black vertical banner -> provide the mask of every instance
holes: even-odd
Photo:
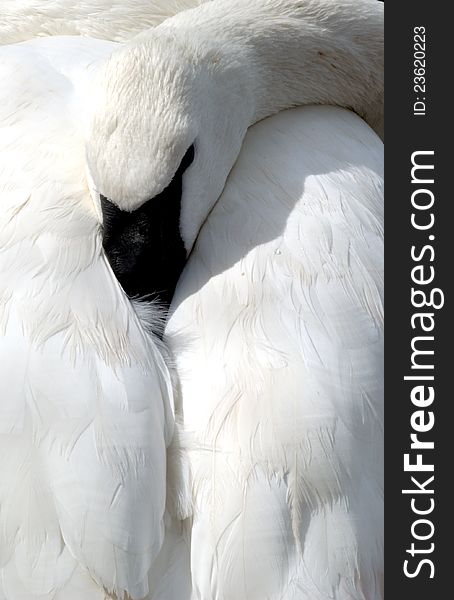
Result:
[[[386,186],[386,348],[386,486],[386,592],[388,599],[435,600],[451,597],[453,520],[450,516],[454,502],[452,457],[454,444],[452,383],[454,379],[453,322],[451,315],[451,280],[454,276],[454,195],[449,183],[454,174],[453,151],[448,142],[452,139],[453,71],[449,46],[452,38],[450,20],[439,3],[414,1],[410,3],[390,2],[386,4],[385,37],[386,72],[385,170]]]

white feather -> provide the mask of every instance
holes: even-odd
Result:
[[[114,42],[74,38],[42,39],[1,49],[0,148],[0,341],[2,394],[0,413],[0,596],[10,600],[102,600],[110,591],[121,599],[186,600],[192,576],[194,599],[376,600],[380,597],[381,549],[381,143],[358,117],[333,109],[312,108],[288,112],[258,124],[248,135],[224,193],[204,227],[180,283],[166,337],[174,355],[182,395],[176,403],[176,416],[181,425],[166,462],[165,452],[173,432],[172,384],[164,348],[150,334],[149,320],[156,321],[156,308],[130,302],[119,286],[102,251],[97,185],[86,170],[85,139],[91,121],[93,75],[101,62],[128,70],[128,62],[107,61],[118,46]],[[343,23],[353,36],[349,2],[308,3],[269,1],[235,4],[231,31],[226,1],[169,22],[157,36],[143,37],[129,47],[147,60],[147,40],[157,48],[157,82],[173,79],[159,42],[179,35],[190,44],[185,60],[200,51],[202,72],[208,56],[231,102],[236,93],[211,50],[225,46],[227,62],[256,41],[260,69],[267,94],[261,94],[249,118],[253,120],[298,102],[330,100],[349,105],[351,87],[322,61],[343,94],[339,99],[328,85],[300,87],[293,82],[313,84],[320,65],[297,51],[283,69],[290,32],[309,28],[302,5],[314,10],[318,43],[323,41],[323,23]],[[141,2],[77,3],[61,18],[65,0],[45,3],[0,1],[0,42],[64,33],[125,39],[191,3],[180,0],[164,6]],[[237,125],[239,143],[221,148],[222,135],[205,138],[205,158],[211,169],[224,169],[216,183],[221,190],[248,123],[239,125],[234,118],[239,104],[232,103],[223,115],[226,131]],[[373,72],[378,87],[354,98],[380,129],[380,68]],[[369,50],[368,65],[380,48],[380,13],[372,16],[374,36],[359,35]],[[142,97],[175,116],[163,86]],[[195,232],[209,210],[204,203],[184,209],[195,212]],[[114,185],[121,166],[110,159],[108,183]],[[365,1],[357,13],[361,22],[377,4]],[[140,127],[130,132],[132,141],[150,140]],[[184,73],[178,48],[170,63]],[[256,72],[240,69],[246,86]],[[271,37],[262,25],[279,22]],[[210,123],[221,123],[217,104]],[[205,19],[199,40],[197,14]],[[112,79],[114,92],[126,84]],[[184,531],[175,514],[187,518]],[[282,23],[275,15],[287,7]],[[230,158],[219,164],[222,149]],[[163,161],[163,182],[170,166]],[[102,21],[90,12],[102,9]]]
[[[80,35],[116,41],[123,41],[132,37],[142,31],[157,25],[167,18],[181,11],[200,5],[209,0],[80,0],[76,2],[68,0],[0,0],[0,44],[9,44],[27,40],[39,36],[72,35]]]
[[[1,226],[0,340],[2,395],[0,407],[0,570],[4,595],[10,600],[28,597],[58,598],[60,589],[71,590],[75,571],[81,577],[73,584],[94,590],[83,599],[101,598],[99,588],[90,584],[90,578],[122,597],[124,590],[133,598],[142,598],[148,591],[148,572],[163,542],[166,464],[165,452],[173,431],[171,376],[153,336],[145,332],[133,307],[118,284],[102,251],[100,226],[84,177],[84,156],[79,107],[85,91],[84,82],[94,62],[111,53],[113,43],[57,38],[2,49],[2,64],[6,73],[0,103],[0,120],[2,124],[0,182],[2,203]]]
[[[202,230],[176,292],[166,338],[174,349],[181,388],[183,429],[179,444],[189,459],[192,472],[192,534],[191,553],[194,599],[223,599],[374,600],[381,598],[382,544],[382,143],[360,119],[345,111],[328,107],[295,109],[266,120],[250,129],[224,192]]]

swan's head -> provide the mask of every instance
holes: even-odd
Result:
[[[239,151],[253,110],[248,98],[248,91],[241,88],[237,74],[241,67],[230,51],[227,56],[213,49],[190,38],[186,44],[167,31],[156,31],[143,35],[113,54],[98,75],[94,92],[94,109],[86,145],[88,172],[100,197],[105,249],[115,273],[129,295],[141,295],[152,292],[161,293],[167,286],[170,294],[160,294],[168,301],[188,253],[192,247],[202,224],[219,196]]]

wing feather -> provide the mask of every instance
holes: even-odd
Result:
[[[148,572],[161,547],[164,534],[166,451],[173,429],[171,378],[162,355],[152,335],[145,333],[133,306],[120,288],[103,253],[99,222],[84,175],[83,113],[72,109],[82,105],[86,82],[95,61],[109,54],[115,44],[70,38],[56,38],[0,49],[5,78],[0,101],[0,124],[6,135],[0,135],[0,184],[2,209],[0,217],[0,379],[2,386],[0,413],[0,585],[7,600],[74,598],[92,600],[104,597],[103,587],[122,596],[126,590],[132,598],[143,598],[148,590]]]
[[[181,384],[183,431],[180,440],[189,457],[192,473],[192,563],[196,599],[225,598],[319,600],[378,599],[382,562],[382,347],[383,325],[382,298],[382,143],[356,115],[330,107],[312,107],[284,112],[251,128],[222,196],[203,229],[176,292],[166,339],[174,346]]]

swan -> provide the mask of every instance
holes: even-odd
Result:
[[[375,1],[255,1],[248,3],[220,0],[180,14],[122,46],[110,41],[68,37],[40,39],[0,49],[5,95],[0,104],[2,202],[0,312],[3,395],[1,409],[0,547],[1,591],[5,598],[132,598],[184,598],[189,555],[194,598],[381,598],[380,417],[380,234],[381,142],[360,118],[337,108],[317,107],[280,111],[299,104],[333,103],[352,108],[382,133],[381,12]],[[127,297],[154,293],[172,305],[162,344],[147,327],[159,321],[159,308]],[[165,234],[170,218],[177,231],[172,246],[150,244],[157,231]],[[176,385],[169,370],[168,349],[173,353],[177,375]],[[176,518],[185,519],[183,537]]]

